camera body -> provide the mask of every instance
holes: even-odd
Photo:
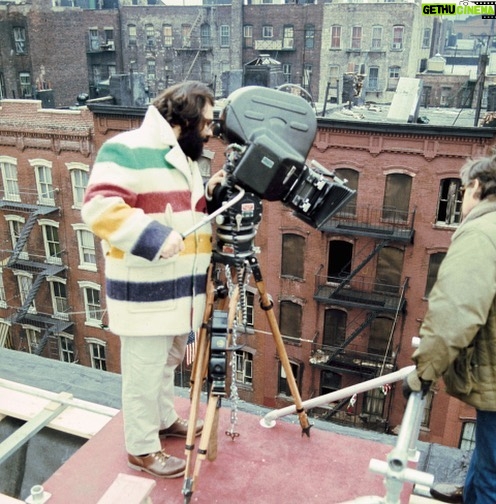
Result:
[[[355,193],[330,172],[318,173],[306,165],[306,159],[313,142],[317,128],[316,116],[309,103],[299,96],[269,88],[253,86],[238,89],[228,97],[228,103],[221,113],[220,120],[220,136],[229,143],[237,146],[238,152],[227,171],[233,179],[232,184],[236,184],[260,197],[269,201],[279,201],[293,209],[296,216],[315,228],[320,229],[330,217],[342,207]]]

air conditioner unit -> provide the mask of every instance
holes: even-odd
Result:
[[[401,49],[402,47],[402,43],[400,42],[396,42],[392,44],[392,48],[395,49]]]

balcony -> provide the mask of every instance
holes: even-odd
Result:
[[[362,377],[374,377],[380,372],[394,372],[395,364],[393,357],[372,351],[364,351],[362,346],[350,344],[343,346],[314,345],[309,361],[312,366],[340,373],[344,372],[361,376]]]
[[[270,39],[259,39],[254,41],[254,46],[255,50],[264,51],[294,51],[294,40]]]
[[[354,276],[348,283],[345,277],[341,278],[337,278],[321,275],[316,275],[316,287],[314,298],[317,302],[352,308],[356,308],[385,313],[395,313],[404,309],[406,302],[404,296],[404,292],[408,284],[408,279],[405,280],[402,285],[389,285],[376,281],[374,278],[362,276]]]
[[[375,208],[368,206],[355,209],[347,207],[342,211],[336,214],[320,229],[325,232],[336,234],[352,236],[364,236],[379,239],[385,239],[397,242],[413,243],[414,232],[415,210],[411,212],[404,212],[396,210],[389,210],[385,208]]]

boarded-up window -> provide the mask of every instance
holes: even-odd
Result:
[[[291,301],[282,301],[280,304],[280,330],[283,336],[286,336],[297,339],[301,339],[302,306]]]
[[[396,222],[407,222],[408,217],[412,180],[412,178],[408,175],[396,173],[397,174],[389,174],[386,179],[386,186],[383,205],[382,219],[392,220]]]
[[[394,294],[398,293],[401,282],[401,278],[403,263],[404,251],[393,247],[384,247],[379,253],[378,257],[376,275],[376,281],[375,290],[379,292],[386,292]]]
[[[281,273],[282,276],[299,278],[304,279],[304,258],[305,238],[295,234],[288,234],[283,234],[282,241],[282,250]]]
[[[328,309],[325,312],[324,328],[323,335],[323,346],[330,346],[334,347],[339,346],[345,341],[346,331],[347,314],[344,310]]]
[[[446,252],[435,253],[430,255],[429,260],[429,265],[427,277],[425,293],[425,297],[428,297],[431,290],[437,278],[438,273],[441,263],[446,255]]]

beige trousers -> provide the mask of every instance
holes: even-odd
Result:
[[[134,455],[142,455],[162,450],[158,432],[161,429],[169,427],[178,417],[174,407],[174,371],[184,358],[188,335],[183,336],[127,337],[120,337],[121,346],[122,404],[125,444],[128,453]]]

